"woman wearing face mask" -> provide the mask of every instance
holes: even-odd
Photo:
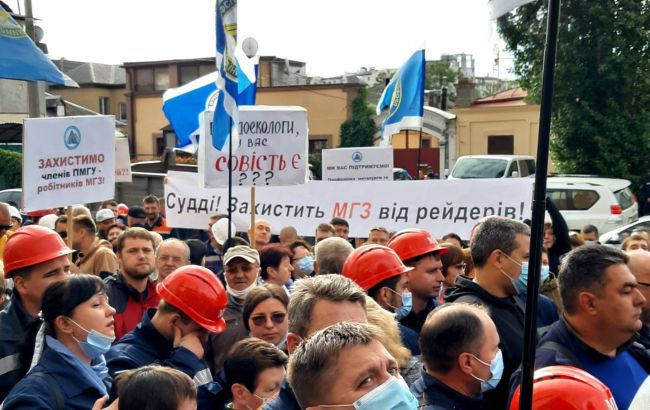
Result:
[[[315,274],[314,263],[314,259],[311,248],[305,241],[297,240],[290,244],[289,248],[293,254],[292,260],[293,270],[292,275],[295,280],[300,278],[313,276]]]
[[[287,308],[289,299],[284,289],[276,285],[269,284],[258,287],[250,291],[244,302],[243,311],[243,321],[244,325],[249,332],[251,336],[256,337],[272,344],[278,348],[286,352],[287,347],[286,344],[288,329]]]
[[[45,334],[44,347],[37,364],[10,392],[4,403],[3,409],[89,409],[110,391],[111,381],[103,355],[107,352],[115,338],[113,317],[116,311],[109,305],[104,282],[98,276],[79,274],[53,284],[47,288],[43,296],[42,307]]]

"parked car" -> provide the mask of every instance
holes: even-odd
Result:
[[[394,180],[410,180],[414,179],[411,176],[405,169],[401,168],[393,168],[393,176]]]
[[[631,182],[627,180],[583,175],[550,176],[547,181],[547,194],[559,210],[566,221],[569,229],[579,231],[586,225],[590,224],[596,226],[601,234],[617,229],[638,219],[637,203],[630,188]]]
[[[644,216],[633,222],[629,224],[600,235],[599,240],[600,244],[617,245],[621,245],[624,240],[634,232],[638,230],[650,230],[650,215]]]
[[[17,207],[17,208],[22,209],[22,188],[15,188],[13,189],[8,189],[0,191],[0,202],[8,203]]]
[[[488,178],[501,178],[526,177],[535,173],[535,160],[533,156],[515,155],[470,155],[459,157],[454,166],[448,179]]]

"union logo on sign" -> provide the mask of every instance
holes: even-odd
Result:
[[[75,126],[69,126],[64,133],[64,143],[66,147],[70,150],[76,149],[79,145],[81,141],[81,133],[79,129]]]
[[[362,153],[358,151],[356,151],[352,154],[352,158],[353,162],[357,163],[361,161],[362,161],[363,157]]]

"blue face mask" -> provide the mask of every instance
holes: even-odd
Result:
[[[391,306],[394,310],[395,316],[398,321],[405,317],[408,316],[412,309],[412,293],[407,290],[403,290],[401,295],[392,289],[387,288],[393,293],[401,297],[402,304],[401,307],[395,307]]]
[[[387,410],[413,410],[418,408],[418,401],[413,395],[404,381],[395,377],[389,377],[387,381],[369,392],[351,404],[343,405],[320,405],[319,407],[327,408],[344,407],[353,407],[358,410],[374,410],[378,409]]]
[[[519,294],[527,294],[528,272],[529,266],[527,262],[522,262],[521,272],[519,278],[514,282],[515,286]],[[540,273],[540,285],[545,282],[548,278],[550,274],[549,267],[548,265],[542,265]]]
[[[314,260],[312,255],[306,255],[298,260],[298,267],[301,273],[305,275],[310,275],[314,270]]]
[[[489,364],[484,362],[473,354],[471,355],[475,358],[482,364],[490,367],[491,376],[488,380],[484,380],[470,373],[470,375],[481,382],[481,392],[485,392],[494,389],[499,383],[502,377],[503,372],[504,368],[504,364],[501,350],[499,349],[495,356]]]
[[[73,323],[88,334],[86,341],[81,341],[73,337],[78,343],[85,355],[92,360],[95,359],[104,354],[109,350],[115,338],[104,335],[94,329],[89,331],[70,318]]]

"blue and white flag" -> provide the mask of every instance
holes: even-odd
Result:
[[[220,92],[217,95],[212,133],[212,142],[215,148],[222,151],[227,148],[231,139],[233,148],[238,146],[238,107],[237,103],[238,87],[235,51],[237,38],[237,0],[216,0],[216,63],[219,74],[217,78],[217,88]]]
[[[511,11],[517,7],[524,5],[533,1],[534,0],[488,0],[488,5],[491,11],[492,17],[496,19],[506,14]]]
[[[199,115],[206,110],[214,110],[217,99],[217,88],[216,84],[218,73],[214,72],[199,78],[178,88],[168,89],[163,95],[163,112],[173,128],[178,140],[177,149],[195,153],[198,146],[199,130]],[[238,105],[255,105],[256,93],[256,81],[257,65],[255,59],[249,59],[245,56],[240,56],[238,51],[238,62],[237,66],[239,94],[237,99]]]
[[[382,124],[382,138],[381,145],[388,145],[392,135],[400,132],[402,128],[418,128],[422,126],[424,99],[425,69],[425,50],[416,51],[393,76],[388,85],[383,92],[376,109],[378,116],[384,108],[389,108],[389,114]]]
[[[58,69],[43,53],[28,36],[19,24],[0,6],[0,78],[29,81],[43,81],[73,87],[78,87],[77,83]]]

